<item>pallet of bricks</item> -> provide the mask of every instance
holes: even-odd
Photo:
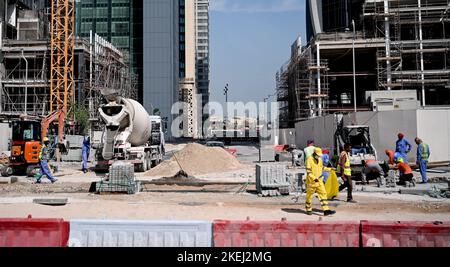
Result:
[[[135,194],[140,192],[140,182],[135,180],[134,169],[134,165],[130,163],[116,162],[109,167],[109,174],[99,182],[96,185],[96,189],[97,193],[120,193]]]
[[[285,195],[289,195],[289,191],[291,183],[286,171],[286,166],[281,164],[256,164],[256,187],[258,195],[265,197]]]

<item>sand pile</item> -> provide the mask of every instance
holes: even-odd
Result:
[[[237,170],[247,167],[242,164],[234,157],[222,148],[214,147],[208,147],[194,143],[193,144],[189,144],[179,151],[174,154],[171,159],[163,162],[158,166],[147,172],[147,176],[154,176],[173,177],[182,170],[189,176],[201,175],[211,173],[217,173]]]

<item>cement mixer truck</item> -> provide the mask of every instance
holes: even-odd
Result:
[[[137,172],[144,172],[159,164],[162,160],[164,153],[164,136],[162,122],[160,116],[150,116],[142,105],[136,101],[131,99],[117,97],[112,100],[108,100],[108,104],[104,105],[99,108],[99,113],[101,118],[105,125],[102,138],[102,142],[96,152],[97,170],[105,170],[116,161],[125,161],[133,163]]]

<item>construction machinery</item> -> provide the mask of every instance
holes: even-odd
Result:
[[[36,120],[19,120],[12,122],[11,154],[9,165],[15,173],[21,173],[26,172],[29,176],[34,169],[38,168],[39,159],[39,155],[41,147],[41,123]]]
[[[307,144],[309,140],[314,141],[315,145],[319,146],[330,151],[330,156],[333,164],[337,164],[339,156],[343,150],[346,142],[352,145],[352,151],[349,153],[352,172],[357,180],[361,178],[361,172],[363,165],[363,161],[374,160],[378,160],[377,152],[371,140],[370,127],[367,125],[352,125],[344,120],[344,114],[336,114],[332,115],[318,117],[300,122],[298,127],[297,138],[297,144],[301,147]]]
[[[134,164],[136,171],[141,172],[147,171],[161,162],[164,152],[164,137],[161,119],[159,116],[150,116],[142,105],[135,100],[119,97],[112,98],[106,97],[109,103],[99,108],[99,113],[101,118],[105,125],[102,140],[98,147],[96,155],[97,163],[96,170],[105,170],[116,161],[125,161]]]
[[[25,173],[30,176],[34,174],[39,168],[38,164],[39,162],[39,155],[43,138],[47,136],[50,126],[55,120],[60,118],[60,111],[57,111],[42,119],[30,116],[25,116],[18,120],[12,122],[12,129],[11,152],[9,165],[13,170],[14,173]],[[50,148],[62,148],[63,144],[61,143],[54,142],[55,138],[50,138],[51,141]],[[52,152],[49,158],[53,158],[54,154]],[[60,130],[57,135],[63,135]],[[63,150],[67,151],[68,147]]]
[[[342,114],[337,114],[336,117],[337,123],[337,127],[334,136],[334,155],[338,157],[343,150],[345,143],[351,144],[352,150],[349,154],[350,158],[350,164],[352,169],[352,173],[355,178],[361,178],[361,171],[364,166],[364,162],[370,160],[377,160],[377,153],[375,147],[372,145],[370,135],[370,130],[369,126],[365,125],[344,125],[343,118]]]

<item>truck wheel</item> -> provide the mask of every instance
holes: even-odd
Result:
[[[4,177],[8,177],[12,175],[13,173],[13,169],[11,167],[7,166],[6,166],[4,167],[3,167],[1,171],[1,175]]]
[[[137,172],[145,172],[145,169],[144,164],[146,164],[145,162],[143,163],[135,165],[137,166],[136,171]]]
[[[152,169],[153,161],[151,160],[150,153],[148,153],[147,162],[147,170],[151,170]]]

